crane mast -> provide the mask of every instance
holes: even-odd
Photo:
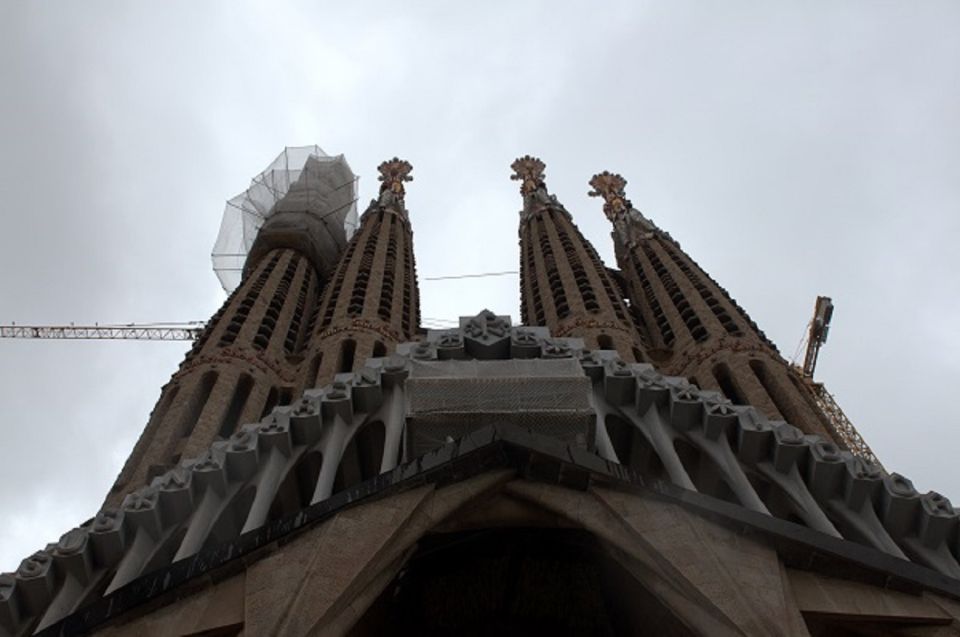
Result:
[[[800,375],[803,381],[810,390],[818,407],[828,421],[833,433],[850,452],[864,459],[880,464],[878,459],[841,408],[831,393],[826,389],[825,385],[814,381],[814,374],[820,349],[826,342],[834,308],[832,301],[829,297],[817,296],[814,315],[810,323],[804,360],[802,368],[794,368]]]

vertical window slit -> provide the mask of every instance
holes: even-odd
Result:
[[[242,374],[238,380],[229,406],[219,427],[218,436],[223,439],[229,438],[236,430],[239,424],[240,418],[254,384],[253,378],[246,374]]]

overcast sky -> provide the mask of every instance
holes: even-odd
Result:
[[[956,393],[960,383],[960,249],[960,4],[955,2],[611,3],[475,3],[465,12],[462,3],[0,2],[0,322],[63,324],[206,320],[225,299],[208,262],[224,204],[287,145],[318,144],[332,154],[343,153],[361,178],[362,203],[375,194],[375,165],[396,154],[413,162],[415,181],[407,189],[420,277],[517,269],[518,184],[509,180],[509,164],[518,155],[533,153],[547,162],[547,182],[609,265],[614,264],[608,226],[599,201],[586,197],[588,177],[604,168],[625,175],[630,198],[730,291],[790,359],[820,294],[832,296],[838,309],[817,371],[887,468],[960,501]],[[185,343],[2,341],[0,358],[0,571],[15,569],[20,559],[94,514],[186,348]],[[448,319],[488,308],[518,317],[518,279],[511,277],[421,284],[423,317]]]

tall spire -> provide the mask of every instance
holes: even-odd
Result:
[[[547,190],[544,178],[545,164],[539,159],[528,155],[513,161],[511,180],[520,181],[524,204],[520,225],[522,318],[526,324],[549,327],[555,335],[582,337],[589,349],[614,349],[629,353],[638,361],[644,358],[641,337],[635,328],[618,286],[600,260],[594,248],[579,231],[568,212]]]
[[[605,171],[592,176],[589,195],[604,199],[603,211],[615,228],[613,235],[617,260],[626,282],[626,291],[647,328],[651,347],[650,354],[662,372],[688,377],[703,388],[721,390],[734,403],[754,405],[772,418],[787,420],[808,433],[832,435],[828,421],[820,411],[811,395],[791,376],[792,372],[771,343],[741,307],[675,241],[636,210],[625,194],[626,179],[617,174]]]
[[[361,217],[360,227],[348,245],[318,308],[313,346],[309,353],[310,369],[304,380],[307,388],[330,381],[336,373],[350,372],[367,358],[385,356],[398,342],[411,339],[419,328],[420,310],[412,241],[412,231],[405,204],[405,183],[412,181],[412,164],[408,161],[395,157],[378,165],[380,190],[378,199],[372,201]]]

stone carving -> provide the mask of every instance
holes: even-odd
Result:
[[[632,203],[626,198],[625,189],[627,182],[621,175],[605,171],[593,176],[588,184],[593,188],[587,194],[592,197],[602,197],[605,203],[603,208],[606,215],[610,220],[614,220],[617,215],[624,213],[632,208]]]
[[[380,191],[380,205],[388,205],[394,202],[402,207],[405,196],[405,190],[404,183],[412,181],[413,177],[409,175],[413,168],[410,162],[395,157],[390,160],[382,162],[377,169],[380,175],[377,179],[381,182]]]
[[[545,187],[543,179],[544,175],[545,163],[538,158],[533,157],[528,154],[515,160],[511,165],[513,172],[510,178],[512,180],[521,182],[520,191],[524,196],[532,195],[537,190]]]

